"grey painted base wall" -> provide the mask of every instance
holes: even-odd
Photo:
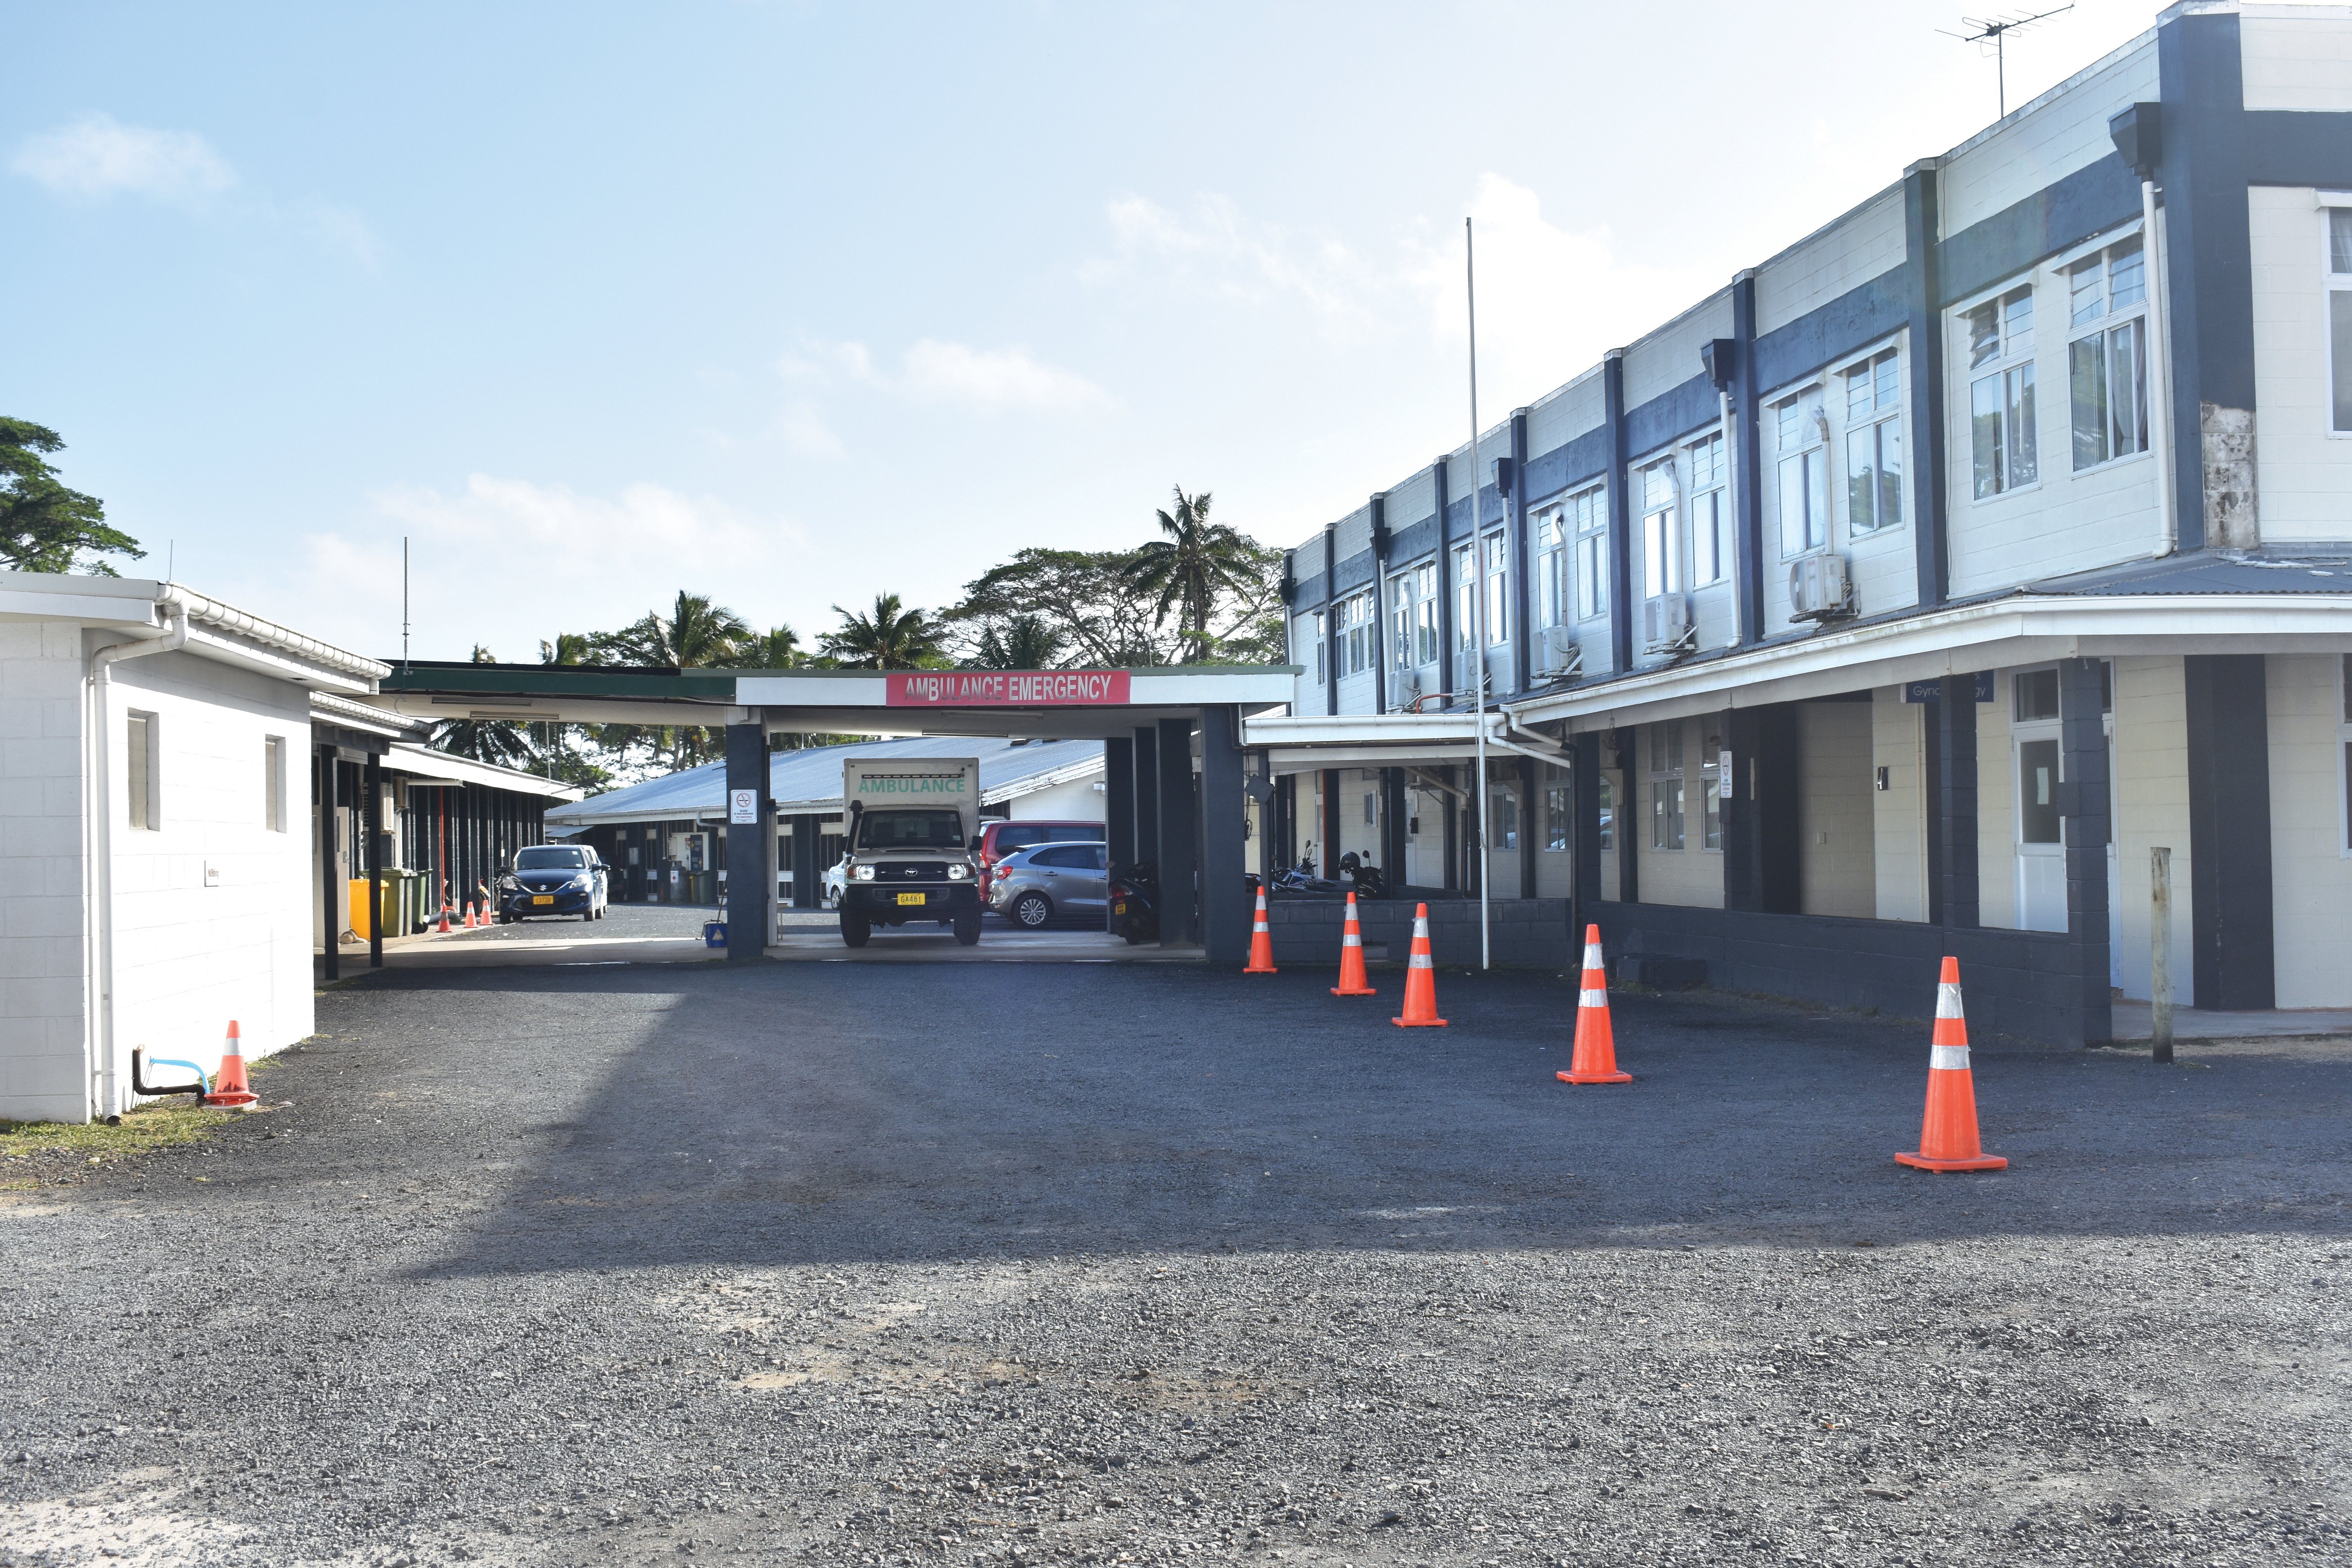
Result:
[[[2076,947],[2063,934],[1992,930],[1948,930],[1913,923],[1602,901],[1590,907],[1612,963],[1627,954],[1703,961],[1709,986],[1925,1019],[1933,1016],[1941,957],[1958,957],[1967,1016],[1978,1038],[1999,1035],[2058,1047],[2105,1043],[2109,1020],[2086,1016]],[[1572,972],[1581,954],[1566,899],[1496,900],[1489,906],[1494,962],[1502,966]],[[1338,967],[1344,903],[1319,900],[1273,900],[1267,912],[1276,963]],[[1430,903],[1433,957],[1443,965],[1476,964],[1480,952],[1477,901],[1454,899]],[[1413,908],[1410,900],[1379,900],[1358,903],[1363,941],[1389,963],[1402,964],[1410,951]]]

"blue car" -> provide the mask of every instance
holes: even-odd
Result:
[[[608,870],[592,847],[569,846],[536,846],[518,850],[512,870],[499,880],[496,895],[498,920],[503,923],[531,917],[576,916],[584,921],[604,918],[608,901]]]

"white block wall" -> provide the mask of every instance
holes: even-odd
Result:
[[[1906,254],[1902,185],[1897,183],[1757,268],[1758,332],[1768,333],[1903,263]]]
[[[1705,373],[1699,348],[1708,340],[1733,336],[1731,291],[1727,288],[1668,321],[1628,347],[1624,363],[1624,389],[1627,408],[1638,407]],[[1531,439],[1530,452],[1538,453],[1550,448],[1536,447]],[[1901,254],[1898,225],[1897,260]]]
[[[2110,55],[1964,144],[1947,158],[1942,170],[1941,223],[1948,237],[1994,215],[2066,176],[2115,153],[2106,130],[2108,118],[2134,102],[2159,98],[2156,42],[2152,33]]]
[[[0,1119],[81,1121],[89,1115],[90,1089],[85,1075],[84,1024],[86,997],[82,817],[81,632],[74,623],[0,623]]]
[[[239,1022],[247,1057],[267,1056],[313,1033],[312,932],[314,910],[308,694],[296,686],[179,652],[118,664],[110,686],[108,723],[114,899],[115,1035],[121,1086],[128,1095],[128,1051],[134,1046],[216,1068],[227,1022]],[[159,826],[145,832],[127,826],[126,715],[136,708],[157,715]],[[286,769],[285,830],[272,831],[265,822],[265,738],[282,739]]]
[[[1873,857],[1876,919],[1924,921],[1928,914],[1925,726],[1927,706],[1904,703],[1899,686],[1875,689],[1870,710],[1873,769],[1886,769],[1889,787],[1880,792],[1872,774]]]
[[[2273,656],[2267,659],[2276,1000],[2281,1008],[2352,1006],[2352,965],[2347,964],[2347,940],[2352,934],[2352,858],[2347,858],[2337,661],[2333,656]]]
[[[1011,819],[1051,819],[1097,823],[1106,820],[1106,795],[1102,775],[1097,774],[1087,778],[1066,782],[1020,796],[1006,803]]]
[[[2305,540],[2342,540],[2352,531],[2345,500],[2352,491],[2352,437],[2333,434],[2328,380],[2328,330],[2324,264],[2327,218],[2312,189],[2256,186],[2249,189],[2257,389],[2256,436],[2257,492],[2261,534],[2265,542]]]
[[[1876,835],[1872,784],[1874,705],[1857,702],[1815,702],[1798,706],[1801,769],[1800,839],[1801,908],[1806,914],[1873,918],[1876,910],[1874,848]]]
[[[2246,109],[2310,111],[2352,110],[2352,9],[2340,5],[2246,5],[2242,7],[2240,24],[2242,86]]]
[[[2193,940],[2186,716],[2182,662],[2177,656],[2117,658],[2114,662],[2115,830],[2116,851],[2116,982],[2129,999],[2147,1000],[2150,994],[2151,957],[2150,850],[2158,845],[2171,849],[2172,931],[2168,958],[2175,1000],[2186,1006],[2191,995]]]

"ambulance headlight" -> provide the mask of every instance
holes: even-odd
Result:
[[[870,864],[861,864],[854,867],[851,873],[853,879],[863,882],[873,881],[876,876],[876,868]]]

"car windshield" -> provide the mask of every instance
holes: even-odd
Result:
[[[588,864],[585,851],[578,847],[539,847],[522,848],[516,855],[515,870],[583,869]]]
[[[872,850],[920,848],[954,849],[963,847],[961,815],[955,811],[896,809],[863,812],[859,829],[858,848]]]

